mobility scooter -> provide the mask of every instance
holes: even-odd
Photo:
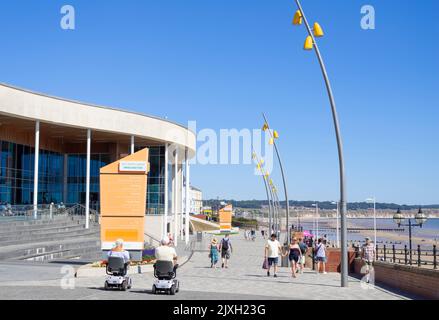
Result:
[[[124,291],[131,289],[132,285],[132,280],[127,274],[128,267],[128,263],[125,263],[123,257],[108,257],[108,263],[106,269],[107,277],[104,286],[105,290],[114,289],[118,289]]]
[[[180,286],[179,282],[176,278],[177,274],[176,272],[178,265],[174,266],[173,262],[169,261],[157,261],[154,265],[154,275],[156,279],[152,288],[152,294],[157,294],[161,292],[166,293],[170,295],[174,295],[179,292]]]

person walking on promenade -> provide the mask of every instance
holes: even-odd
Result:
[[[265,256],[264,256],[267,261],[268,258],[268,267],[267,274],[268,278],[270,275],[270,271],[272,265],[273,267],[274,277],[277,278],[277,272],[279,255],[281,254],[282,250],[281,245],[277,239],[277,238],[276,234],[272,234],[270,239],[268,239],[265,248]]]
[[[285,252],[282,256],[284,257],[288,255],[291,266],[292,275],[295,279],[297,277],[296,274],[298,267],[300,269],[299,264],[302,258],[302,255],[300,247],[297,238],[293,238],[292,241],[289,246],[289,251]]]
[[[317,270],[316,268],[318,275],[320,272],[320,264],[324,265],[323,266],[323,274],[327,274],[326,269],[326,260],[327,262],[326,253],[326,247],[323,242],[322,239],[318,239],[318,242],[315,248],[316,256]]]
[[[209,257],[211,260],[211,268],[215,268],[216,269],[219,258],[219,248],[217,239],[214,237],[211,242],[209,250]]]
[[[232,251],[232,245],[229,236],[229,234],[226,234],[224,238],[221,240],[220,247],[222,262],[222,268],[228,268],[228,261],[230,260]]]
[[[255,241],[256,237],[256,230],[252,229],[250,234],[251,236],[251,240],[254,241]]]
[[[304,242],[302,238],[299,238],[299,244],[298,242],[301,252],[302,256],[301,257],[300,262],[299,260],[300,273],[303,273],[305,267],[306,259],[306,255],[308,247],[305,242]]]
[[[368,284],[370,281],[370,273],[373,269],[373,263],[375,262],[376,256],[376,250],[375,245],[368,236],[367,238],[366,236],[366,242],[363,246],[362,251],[362,259],[365,263],[366,267],[366,280]]]

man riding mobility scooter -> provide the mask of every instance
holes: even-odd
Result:
[[[179,282],[176,278],[177,274],[176,270],[177,270],[178,265],[174,266],[173,262],[169,261],[157,261],[154,265],[154,275],[157,280],[155,280],[152,290],[152,294],[156,294],[160,292],[164,292],[170,295],[174,295],[179,292]]]
[[[123,240],[120,239],[116,241],[115,247],[108,254],[108,262],[106,268],[107,277],[104,286],[105,290],[116,288],[125,291],[132,288],[132,280],[127,274],[128,267],[130,258],[129,257],[129,252],[123,249]]]
[[[177,256],[176,252],[174,248],[170,246],[170,242],[168,237],[165,237],[161,242],[160,246],[156,248],[155,255],[157,260],[154,266],[154,275],[157,279],[154,283],[152,290],[152,293],[155,294],[160,292],[164,292],[169,294],[174,295],[179,292],[180,285],[178,280],[176,279],[177,273],[176,271],[178,267],[177,260]]]

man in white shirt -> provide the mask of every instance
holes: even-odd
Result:
[[[174,248],[170,246],[170,242],[169,238],[165,237],[165,238],[161,240],[161,245],[155,249],[155,256],[158,261],[170,261],[174,263],[174,267],[177,263],[177,254]]]
[[[279,256],[282,250],[281,246],[275,234],[272,234],[265,247],[265,259],[268,259],[268,265],[267,276],[270,276],[270,271],[272,265],[274,269],[274,277],[277,278],[277,272],[278,262]]]

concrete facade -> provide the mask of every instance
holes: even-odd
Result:
[[[3,84],[0,84],[0,140],[25,148],[31,148],[33,153],[26,154],[27,158],[31,155],[33,165],[33,188],[26,187],[33,201],[25,204],[33,205],[36,217],[40,206],[51,199],[41,201],[41,192],[39,188],[41,176],[39,161],[41,157],[40,150],[55,153],[61,162],[73,154],[84,154],[85,188],[78,197],[87,208],[87,217],[90,210],[90,202],[96,200],[96,192],[90,191],[90,158],[94,155],[105,154],[107,162],[113,162],[133,152],[135,148],[153,147],[176,150],[180,156],[177,163],[167,163],[173,170],[162,170],[168,174],[172,174],[176,167],[177,179],[171,175],[172,189],[166,188],[169,203],[162,200],[165,212],[153,215],[147,219],[145,230],[150,230],[151,236],[159,238],[164,235],[165,215],[168,222],[172,221],[171,233],[182,236],[182,219],[176,219],[177,215],[182,215],[183,211],[182,195],[183,189],[183,164],[194,156],[196,151],[196,139],[195,134],[183,126],[163,119],[132,112],[73,101],[41,94]],[[62,176],[63,187],[61,191],[63,201],[70,192],[66,187],[69,179],[67,161],[63,161]],[[12,162],[8,168],[2,168],[3,172],[17,170]],[[20,205],[21,196],[16,199],[14,205]],[[159,176],[156,180],[168,180],[168,176],[164,177]],[[163,174],[161,169],[159,175]]]

